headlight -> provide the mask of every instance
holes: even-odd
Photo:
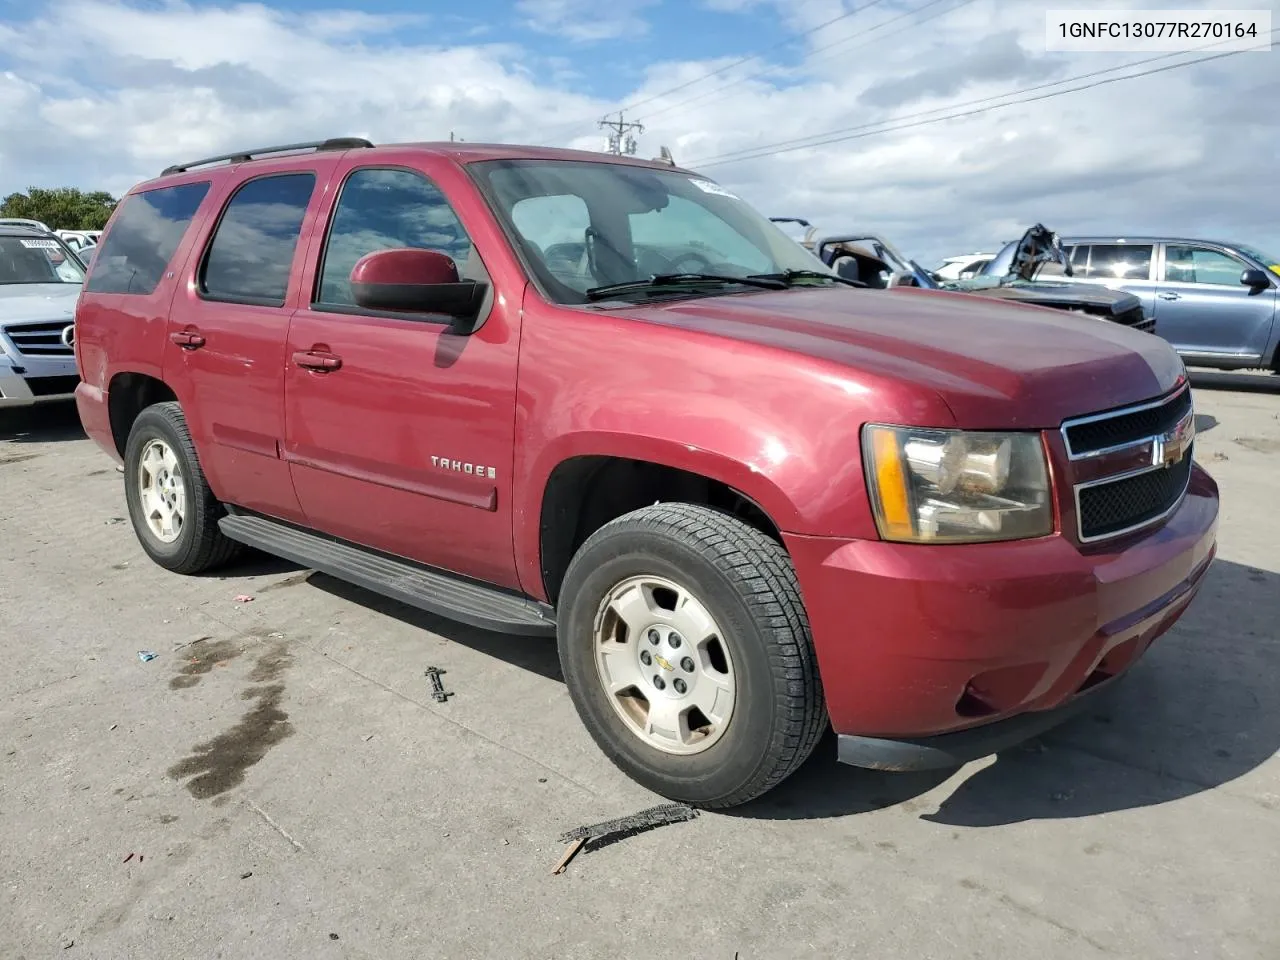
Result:
[[[1052,533],[1053,523],[1048,470],[1043,444],[1038,433],[998,433],[909,428],[868,424],[863,431],[863,455],[868,490],[879,533],[884,540],[907,542],[978,542],[1032,538]]]

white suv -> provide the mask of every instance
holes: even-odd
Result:
[[[36,226],[19,225],[0,223],[0,408],[30,405],[43,402],[72,399],[79,380],[74,351],[74,310],[86,273],[78,258],[56,234]]]

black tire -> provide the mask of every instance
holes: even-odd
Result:
[[[828,723],[812,640],[793,565],[781,544],[736,518],[702,506],[671,503],[642,508],[610,522],[592,535],[573,557],[560,593],[557,643],[565,680],[580,717],[602,751],[631,778],[666,798],[709,808],[739,806],[765,793],[795,771],[810,755]],[[693,592],[720,626],[722,639],[730,648],[737,687],[733,712],[721,738],[702,752],[689,755],[671,754],[645,742],[620,719],[601,683],[595,657],[595,620],[601,604],[616,585],[631,577],[648,575],[672,580]]]
[[[184,574],[200,573],[224,564],[240,552],[240,545],[224,536],[216,523],[226,512],[210,490],[201,467],[180,406],[177,402],[163,402],[144,409],[132,425],[124,455],[125,491],[129,515],[136,535],[144,551],[159,565],[171,571]],[[143,515],[140,487],[140,461],[148,443],[157,439],[165,442],[174,452],[179,464],[185,490],[186,513],[177,539],[170,543],[164,542],[151,531]]]

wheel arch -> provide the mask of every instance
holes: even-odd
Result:
[[[528,575],[526,582],[540,585],[545,600],[554,605],[573,554],[592,533],[619,516],[658,501],[693,503],[714,508],[736,516],[782,544],[781,531],[796,520],[796,510],[778,488],[762,474],[714,455],[682,447],[686,456],[673,455],[658,459],[629,456],[617,448],[609,452],[579,453],[561,458],[548,472],[536,504],[533,538],[537,568],[521,572]],[[755,482],[743,484],[743,472]]]
[[[122,371],[114,374],[110,379],[107,390],[108,415],[113,442],[119,454],[123,457],[131,428],[141,412],[154,404],[178,399],[172,388],[161,379],[152,375],[133,371]]]

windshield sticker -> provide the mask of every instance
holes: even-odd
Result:
[[[34,249],[57,249],[57,244],[55,241],[46,239],[29,239],[21,238],[20,242],[23,247]]]
[[[737,196],[714,182],[702,179],[691,179],[690,182],[696,187],[706,193],[723,196],[733,199],[739,199]]]

